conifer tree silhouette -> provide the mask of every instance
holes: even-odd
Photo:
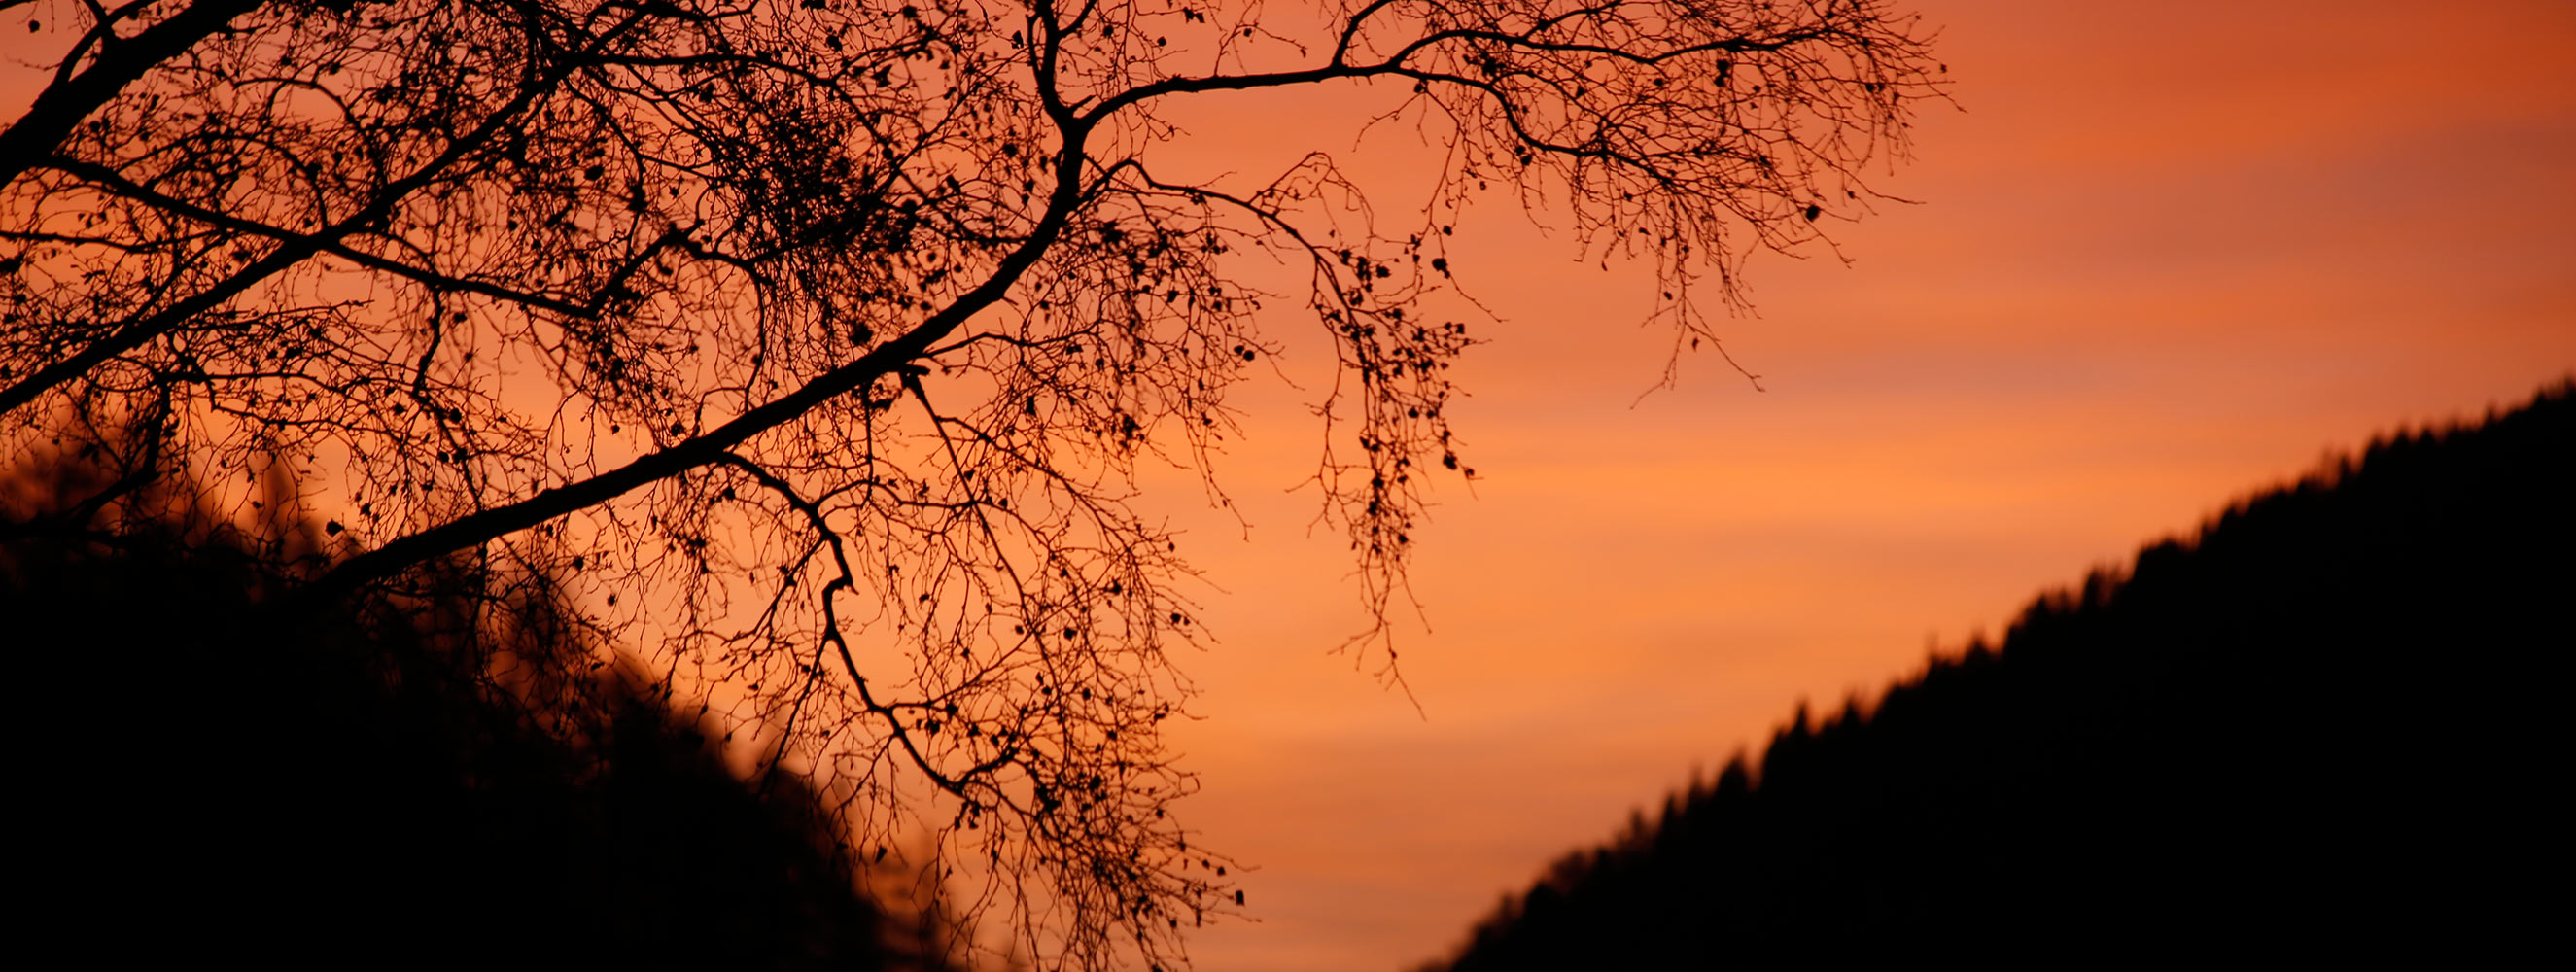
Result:
[[[2562,383],[2483,423],[2392,434],[2304,479],[2231,505],[2190,540],[2150,544],[2126,571],[2101,571],[2032,602],[1997,643],[1976,639],[1862,708],[1856,701],[1817,725],[1803,705],[1757,759],[1735,758],[1713,782],[1694,781],[1655,825],[1563,859],[1537,885],[1478,924],[1456,956],[1425,970],[1769,967],[1794,961],[1960,957],[2083,964],[2119,959],[2236,957],[2491,960],[2554,947],[2553,897],[2527,890],[2527,877],[2563,872],[2568,862],[2555,768],[2566,762],[2560,655],[2576,629],[2576,385]]]
[[[107,477],[70,460],[0,479],[0,639],[18,665],[12,709],[21,754],[20,821],[30,835],[12,861],[20,887],[45,889],[23,926],[25,947],[84,964],[145,965],[240,961],[267,967],[686,967],[944,971],[957,944],[935,902],[882,909],[860,887],[861,872],[824,797],[788,773],[744,782],[726,764],[716,722],[672,708],[646,677],[610,662],[539,577],[495,586],[461,562],[426,565],[389,591],[282,621],[275,604],[295,580],[275,573],[281,563],[328,569],[314,542],[326,528],[297,520],[290,497],[245,527],[190,505],[196,493],[172,481],[124,492],[116,503],[80,510]]]

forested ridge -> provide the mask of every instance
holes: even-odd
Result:
[[[1607,844],[1570,854],[1479,924],[1454,958],[1423,969],[1695,968],[1856,955],[2016,956],[2045,960],[2131,956],[2481,954],[2529,943],[2556,922],[2525,883],[2564,874],[2566,802],[2552,784],[2567,764],[2557,671],[2571,639],[2576,527],[2576,405],[2563,381],[2520,408],[2471,424],[2390,434],[2302,479],[2236,503],[2188,538],[2151,544],[2127,567],[2036,598],[2000,638],[1937,654],[1922,673],[1819,719],[1802,707],[1755,760],[1739,755],[1714,780],[1696,780]]]
[[[78,965],[193,965],[227,958],[266,967],[950,969],[958,943],[937,905],[881,907],[862,882],[878,856],[854,856],[828,798],[788,772],[746,782],[727,765],[725,721],[667,692],[668,681],[607,649],[544,576],[474,577],[490,565],[458,558],[410,573],[394,586],[313,611],[283,612],[283,592],[333,561],[332,527],[301,519],[291,488],[275,488],[244,517],[208,512],[184,479],[120,487],[75,455],[0,476],[0,647],[12,658],[21,841],[10,854],[12,877],[36,894],[21,941]]]

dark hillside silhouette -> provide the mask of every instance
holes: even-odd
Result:
[[[1668,332],[1667,380],[1693,350],[1738,373],[1719,342],[1755,252],[1834,253],[1841,226],[1877,216],[1920,113],[1948,102],[1935,25],[1887,0],[1421,0],[1284,4],[1101,0],[0,0],[12,109],[0,110],[0,456],[114,446],[100,431],[136,427],[162,470],[195,474],[209,506],[247,509],[266,458],[332,463],[329,503],[360,547],[301,580],[301,596],[326,604],[449,558],[495,557],[629,594],[608,624],[657,671],[689,665],[746,709],[775,714],[778,738],[869,845],[921,833],[973,917],[1033,963],[1085,972],[1180,963],[1191,928],[1243,913],[1244,890],[1175,811],[1201,784],[1164,734],[1196,695],[1182,664],[1206,643],[1185,539],[1137,488],[1163,467],[1199,483],[1174,495],[1224,505],[1215,458],[1241,430],[1243,389],[1288,380],[1282,356],[1330,369],[1310,422],[1316,525],[1348,537],[1352,593],[1376,624],[1348,650],[1384,682],[1401,681],[1389,637],[1437,482],[1475,477],[1452,423],[1458,361],[1497,318],[1474,288],[1513,275],[1516,257],[1483,262],[1470,210],[1544,206],[1575,256],[1637,262],[1638,324]],[[1184,103],[1259,114],[1269,98],[1295,99],[1329,119],[1276,146],[1192,137],[1171,113]],[[1347,92],[1381,86],[1404,95],[1428,153],[1333,144],[1382,110]],[[1589,312],[1538,326],[1588,328]]]
[[[10,658],[19,763],[13,884],[39,898],[20,943],[88,965],[232,964],[272,967],[942,968],[937,909],[895,920],[863,896],[825,805],[796,779],[780,776],[753,788],[729,772],[705,718],[671,710],[649,681],[584,648],[580,629],[531,581],[508,604],[466,600],[459,566],[415,574],[407,596],[375,595],[282,632],[266,608],[296,562],[322,563],[313,539],[328,530],[294,522],[273,492],[264,528],[226,527],[175,499],[187,489],[132,492],[116,506],[83,510],[55,498],[96,494],[106,481],[72,464],[0,480],[0,642]]]
[[[1802,709],[1755,763],[1739,756],[1715,781],[1698,781],[1607,846],[1571,855],[1476,928],[1448,970],[1683,969],[1876,955],[2089,962],[2144,955],[2176,958],[2501,954],[2556,927],[2569,813],[2556,781],[2568,764],[2559,656],[2576,644],[2576,402],[2563,382],[2520,409],[2473,426],[2397,434],[2298,483],[2237,503],[2192,540],[2148,546],[2125,574],[2101,572],[2031,604],[1996,645],[1978,641],[1888,691],[1876,705],[1813,719]]]

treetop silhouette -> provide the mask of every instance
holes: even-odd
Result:
[[[1305,7],[1137,2],[165,0],[23,9],[52,80],[0,137],[0,430],[15,459],[55,445],[100,456],[118,475],[79,509],[98,514],[138,485],[185,472],[215,509],[245,510],[275,476],[339,493],[329,533],[348,549],[297,596],[322,604],[458,551],[529,576],[569,576],[673,679],[728,695],[779,740],[772,754],[849,787],[854,827],[936,829],[955,866],[988,871],[1009,923],[1037,954],[1079,966],[1177,955],[1179,929],[1240,899],[1167,809],[1193,787],[1155,731],[1189,696],[1165,650],[1195,638],[1178,543],[1129,505],[1140,461],[1204,470],[1235,421],[1225,395],[1291,346],[1332,354],[1338,378],[1319,402],[1318,490],[1327,519],[1348,533],[1366,606],[1382,622],[1402,581],[1431,474],[1470,475],[1445,412],[1472,311],[1446,247],[1460,210],[1493,197],[1559,207],[1584,252],[1649,260],[1659,275],[1652,321],[1697,346],[1750,252],[1805,246],[1876,201],[1863,170],[1902,153],[1911,104],[1942,91],[1925,28],[1874,0],[1783,3],[1688,0],[1376,0]],[[1410,94],[1395,116],[1446,148],[1430,195],[1380,216],[1360,181],[1320,150],[1262,182],[1178,182],[1155,164],[1178,133],[1156,113],[1174,99],[1338,82],[1393,86]],[[1285,290],[1258,283],[1279,260],[1304,280]]]
[[[2103,568],[2031,601],[1998,639],[1975,637],[1873,697],[1814,718],[1803,703],[1757,755],[1739,753],[1714,780],[1696,779],[1606,843],[1570,853],[1477,924],[1455,953],[1420,970],[1764,967],[1817,957],[2011,960],[2228,954],[2476,959],[2526,953],[2548,934],[2550,899],[2515,877],[2561,869],[2563,799],[2546,796],[2565,749],[2558,659],[2576,617],[2564,592],[2575,584],[2576,382],[2561,378],[2522,405],[2470,421],[2393,432],[2300,478],[2236,501],[2193,534],[2145,545],[2126,568]]]
[[[79,530],[0,532],[0,638],[20,655],[19,684],[36,688],[11,703],[25,790],[44,793],[19,818],[44,839],[12,861],[20,879],[49,889],[26,924],[48,952],[147,968],[188,964],[208,955],[252,955],[280,967],[699,967],[949,972],[959,951],[936,892],[904,859],[853,855],[824,794],[791,777],[740,780],[721,749],[730,728],[649,687],[652,675],[595,641],[546,583],[519,583],[498,597],[466,557],[408,571],[401,589],[371,589],[287,627],[266,618],[263,601],[289,579],[272,569],[314,553],[325,532],[288,502],[267,504],[256,523],[231,522],[191,507],[187,482],[172,476],[128,494],[113,545]],[[98,469],[62,456],[0,473],[0,524],[60,525],[60,504],[99,493]]]

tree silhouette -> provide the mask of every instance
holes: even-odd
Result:
[[[773,754],[854,788],[851,825],[883,836],[918,823],[940,831],[952,865],[993,874],[1010,923],[1035,955],[1098,966],[1130,944],[1149,962],[1176,952],[1179,929],[1240,900],[1166,809],[1193,785],[1155,731],[1188,697],[1165,649],[1194,641],[1178,544],[1128,504],[1139,462],[1204,469],[1233,422],[1225,394],[1288,344],[1261,326],[1309,321],[1338,368],[1318,407],[1323,514],[1348,532],[1366,605],[1382,623],[1402,580],[1429,474],[1465,467],[1448,423],[1449,363],[1472,343],[1448,243],[1460,209],[1487,197],[1560,207],[1584,253],[1645,258],[1659,270],[1654,320],[1697,347],[1750,252],[1807,245],[1876,201],[1862,169],[1901,152],[1911,103],[1941,93],[1925,29],[1876,0],[1773,4],[1730,0],[1339,0],[1308,10],[1163,1],[166,0],[22,8],[27,30],[49,45],[51,80],[0,141],[0,435],[19,459],[55,445],[98,454],[113,472],[85,509],[183,471],[217,510],[245,511],[277,476],[340,494],[329,534],[348,549],[296,596],[323,605],[460,551],[500,567],[487,577],[567,576],[614,630],[646,640],[661,676],[732,697],[779,741]],[[1163,106],[1240,91],[1364,85],[1405,97],[1390,116],[1444,149],[1428,199],[1384,221],[1339,159],[1318,150],[1264,181],[1185,181],[1156,166],[1177,136]]]
[[[957,945],[933,898],[878,907],[858,879],[889,891],[897,872],[853,858],[823,795],[791,776],[738,780],[722,755],[721,726],[650,688],[644,674],[584,645],[593,638],[537,583],[495,601],[469,561],[446,561],[407,572],[400,590],[374,590],[281,627],[262,608],[287,582],[274,568],[313,556],[322,531],[279,505],[248,526],[204,514],[177,480],[128,492],[113,532],[60,517],[65,503],[98,492],[97,471],[77,461],[33,464],[0,479],[0,524],[45,526],[0,533],[0,608],[22,691],[8,706],[18,738],[28,841],[12,859],[19,879],[48,889],[25,926],[54,953],[131,964],[181,964],[225,954],[283,966],[661,967],[704,964],[778,969],[947,970]]]

